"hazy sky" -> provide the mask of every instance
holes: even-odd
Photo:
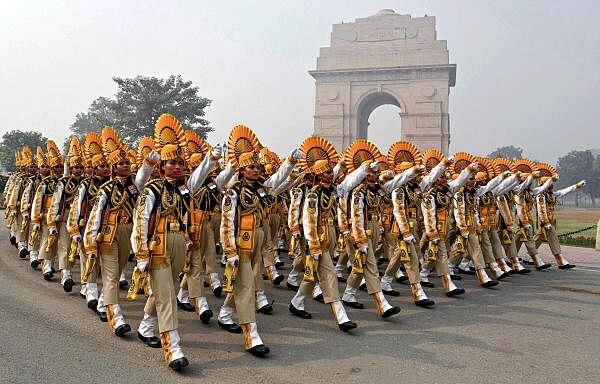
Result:
[[[314,81],[307,71],[315,68],[319,47],[328,46],[332,24],[369,16],[384,8],[391,8],[401,14],[436,16],[438,39],[447,39],[451,63],[457,63],[457,81],[450,94],[451,150],[486,154],[498,146],[512,144],[524,146],[526,155],[542,160],[552,161],[569,150],[600,147],[597,110],[600,85],[600,30],[597,19],[600,12],[600,1],[544,2],[516,1],[253,1],[9,1],[1,0],[0,25],[0,134],[12,129],[37,130],[62,143],[77,112],[85,112],[92,100],[99,96],[112,96],[116,89],[110,77],[143,75],[164,77],[178,73],[199,87],[202,95],[214,100],[206,115],[216,130],[208,137],[211,142],[223,141],[234,124],[245,123],[256,131],[263,142],[279,152],[287,152],[313,131]],[[400,137],[390,134],[399,124],[398,111],[384,105],[371,114],[371,137],[386,150],[390,142]]]

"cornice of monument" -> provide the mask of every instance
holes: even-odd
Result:
[[[421,65],[397,67],[377,68],[361,68],[345,69],[323,70],[312,70],[307,72],[316,79],[334,75],[372,74],[398,73],[400,72],[419,71],[424,72],[428,70],[449,70],[449,86],[452,87],[455,85],[456,77],[456,64],[433,64],[431,65]]]

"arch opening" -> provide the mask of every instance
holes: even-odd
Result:
[[[402,107],[396,98],[389,94],[380,92],[368,96],[361,102],[357,111],[358,124],[357,125],[357,138],[367,138],[379,147],[381,151],[387,151],[391,143],[401,138],[401,117]]]

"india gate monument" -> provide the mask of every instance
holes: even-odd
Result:
[[[369,115],[379,106],[389,104],[399,107],[402,123],[401,138],[412,142],[420,149],[436,148],[447,155],[450,141],[449,99],[450,87],[455,86],[456,64],[449,64],[449,55],[446,41],[436,39],[435,17],[414,17],[399,14],[386,8],[369,17],[357,19],[352,23],[333,24],[330,46],[320,48],[316,69],[308,72],[315,79],[316,87],[314,126],[314,134],[327,139],[335,145],[338,150],[344,150],[355,138],[368,138]],[[400,127],[388,128],[399,131]]]

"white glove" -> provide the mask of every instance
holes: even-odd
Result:
[[[211,151],[211,155],[213,159],[220,159],[223,151],[220,143],[218,143]]]
[[[72,240],[76,243],[82,242],[81,241],[81,235],[77,234],[72,237]]]
[[[10,217],[15,217],[17,214],[17,212],[15,211],[11,211],[9,214]]]
[[[376,162],[372,162],[369,166],[370,171],[374,172],[378,172],[379,170],[379,162],[375,161]]]
[[[452,157],[448,157],[445,161],[446,167],[450,166],[454,161],[454,156],[450,156]]]
[[[465,239],[468,239],[469,235],[469,232],[461,232],[461,236]]]
[[[511,233],[516,233],[518,231],[518,227],[517,226],[513,226],[508,228]]]
[[[479,164],[476,162],[471,163],[468,167],[473,172],[477,172],[479,168]]]
[[[55,228],[50,228],[49,230],[49,234],[51,235],[55,235],[58,234],[58,230]]]
[[[153,165],[159,162],[160,160],[160,155],[157,151],[153,150],[148,154],[147,159],[152,165]]]
[[[32,230],[34,231],[38,231],[40,230],[40,226],[39,224],[35,224],[32,226]]]
[[[299,149],[293,149],[290,154],[290,159],[293,161],[291,162],[296,162],[300,160],[302,158],[303,154],[301,150]]]
[[[31,216],[27,213],[25,213],[24,215],[23,213],[23,218],[24,220],[28,220],[30,217]]]
[[[94,259],[98,256],[95,254],[89,254],[87,255],[88,259]]]
[[[367,254],[368,252],[368,247],[366,246],[359,248],[359,252],[363,254]]]
[[[227,264],[228,264],[235,267],[236,266],[239,264],[239,257],[240,256],[236,255],[235,256],[227,258]]]
[[[313,254],[311,255],[316,263],[317,261],[318,263],[319,257],[322,255],[318,254]]]
[[[193,242],[191,241],[187,241],[186,244],[186,249],[187,251],[191,250],[193,246]]]
[[[523,227],[527,230],[531,230],[532,228],[531,224],[527,224]]]
[[[145,272],[148,267],[148,261],[138,261],[137,263],[137,267],[142,273]]]
[[[577,182],[577,187],[578,189],[584,187],[586,184],[586,180],[584,180],[580,181],[578,184]]]
[[[414,236],[412,234],[406,237],[404,237],[404,241],[408,243],[413,243],[415,240]]]
[[[543,226],[545,227],[544,228],[548,230],[552,229],[552,224],[547,224]]]

